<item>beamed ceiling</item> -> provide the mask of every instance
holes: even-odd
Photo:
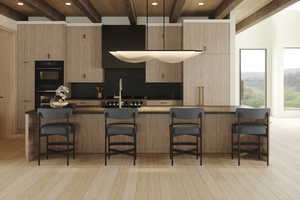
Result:
[[[60,21],[65,19],[65,16],[87,16],[92,22],[97,23],[101,22],[101,16],[128,16],[132,25],[136,23],[136,17],[146,15],[146,0],[0,0],[0,13],[6,16],[16,20],[22,21],[26,20],[28,16],[45,16],[52,20]],[[170,16],[170,22],[176,22],[180,16],[208,16],[211,18],[220,19],[227,18],[230,12],[234,11],[237,23],[237,30],[238,32],[255,24],[269,16],[300,0],[165,0],[165,12],[166,16]],[[149,16],[163,16],[163,0],[149,0]],[[72,6],[66,6],[65,2],[71,2]],[[157,2],[158,6],[151,6],[152,2]],[[18,5],[17,2],[24,2],[23,6]],[[205,4],[201,6],[197,4],[201,2]]]

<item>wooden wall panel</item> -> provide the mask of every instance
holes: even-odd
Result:
[[[16,33],[11,31],[4,30],[0,28],[0,87],[0,137],[9,137],[16,133],[15,127],[16,105],[16,62],[15,64],[16,58]]]

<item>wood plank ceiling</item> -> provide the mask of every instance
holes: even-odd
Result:
[[[128,16],[132,25],[137,23],[136,16],[146,16],[146,4],[147,0],[0,0],[0,13],[16,20],[23,20],[30,16],[46,16],[52,20],[61,20],[65,18],[65,16],[87,16],[92,22],[97,23],[101,22],[101,16]],[[220,19],[227,18],[230,12],[234,10],[239,28],[242,22],[244,24],[242,30],[248,27],[248,17],[253,18],[249,24],[253,25],[257,20],[254,19],[257,13],[260,12],[260,20],[265,18],[261,15],[269,16],[291,4],[300,0],[165,0],[165,12],[166,16],[170,16],[170,22],[172,23],[177,22],[180,16],[208,16],[211,18]],[[162,16],[163,12],[163,0],[149,0],[149,16]],[[72,4],[70,7],[64,4],[68,2]],[[18,1],[24,3],[22,6],[18,5]],[[159,5],[154,6],[150,5],[155,2]],[[262,13],[262,9],[266,8]],[[200,2],[204,5],[199,5]]]

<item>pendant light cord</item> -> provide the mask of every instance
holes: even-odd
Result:
[[[163,0],[163,50],[165,50],[165,0]]]
[[[147,34],[146,41],[146,49],[149,50],[149,18],[148,20],[149,16],[149,0],[146,0],[146,5],[147,3],[146,8],[147,12],[146,13],[146,23],[147,24],[146,27],[147,25],[146,30],[147,28],[146,32],[147,30],[146,36]]]

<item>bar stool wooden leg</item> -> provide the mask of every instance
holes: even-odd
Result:
[[[238,134],[238,166],[240,166],[240,134]]]
[[[200,136],[200,164],[202,167],[203,153],[203,147],[202,149],[203,146],[202,141],[203,143],[202,138],[202,133]]]
[[[40,143],[41,138],[39,135],[38,144],[38,165],[40,165],[40,148],[41,150]]]
[[[75,132],[73,132],[73,159],[75,159],[75,140],[76,142],[75,136]]]
[[[269,166],[269,136],[267,136],[267,166]]]
[[[46,158],[48,161],[48,150],[49,138],[50,137],[46,136]]]
[[[258,138],[258,159],[261,159],[261,141],[260,143],[261,139],[259,135]]]
[[[199,141],[200,137],[196,136],[196,157],[197,161],[199,157]]]
[[[67,166],[69,166],[69,133],[67,133]]]
[[[234,134],[232,130],[231,139],[232,149],[231,156],[233,160],[234,158]]]
[[[172,133],[171,136],[171,163],[173,167],[174,161],[174,155],[173,146],[174,148],[173,143],[174,141],[173,140],[174,138]]]
[[[107,136],[105,136],[105,153],[104,151],[105,159],[105,167],[107,164]]]

